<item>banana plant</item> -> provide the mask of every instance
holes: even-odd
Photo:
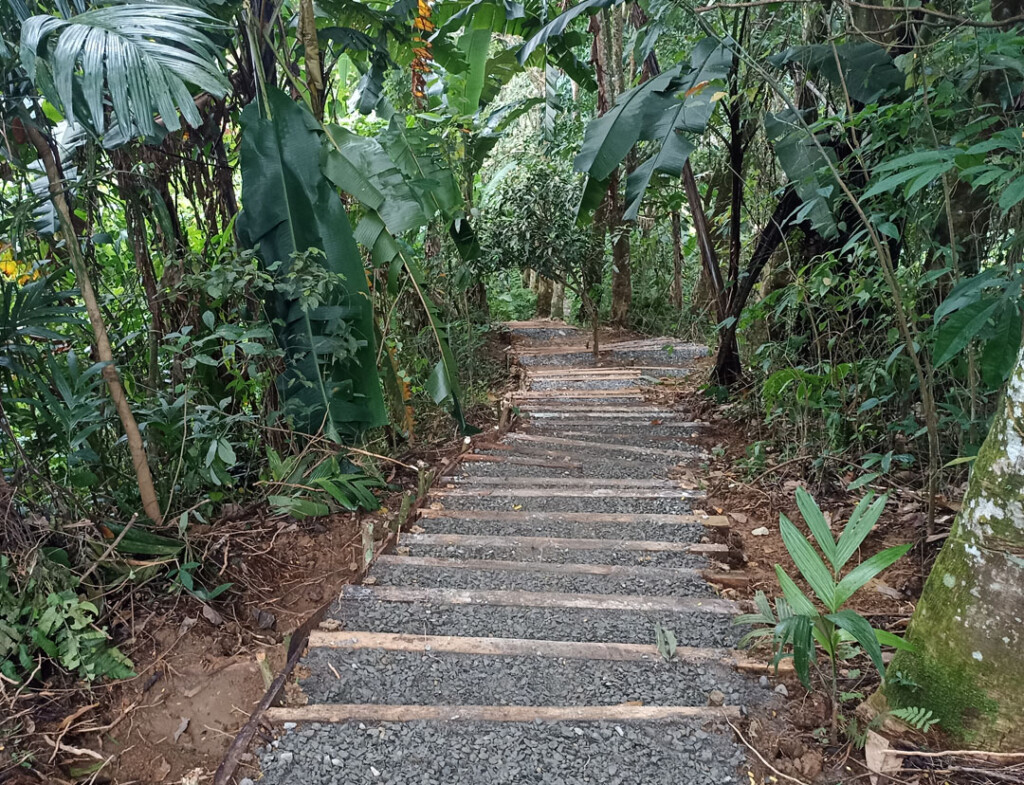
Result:
[[[285,369],[278,379],[278,386],[297,427],[313,435],[321,430],[330,438],[339,441],[388,422],[377,370],[372,307],[364,267],[343,205],[319,167],[323,140],[322,127],[307,109],[276,88],[269,88],[265,108],[253,103],[243,111],[241,156],[243,209],[237,224],[239,238],[246,247],[254,248],[277,283],[266,304],[279,342],[285,353]],[[344,279],[341,286],[330,287],[325,298],[309,307],[302,291],[296,291],[293,270],[296,259],[314,250],[313,270]]]

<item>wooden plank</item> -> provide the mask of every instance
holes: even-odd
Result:
[[[729,546],[717,543],[695,543],[691,544],[675,542],[604,539],[591,539],[536,537],[520,537],[450,534],[423,534],[404,534],[401,539],[404,544],[479,547],[512,547],[538,549],[549,548],[567,550],[610,550],[648,552],[670,552],[699,554],[728,553]]]
[[[617,578],[632,577],[674,579],[680,580],[706,574],[718,574],[691,568],[668,568],[647,566],[583,564],[539,562],[520,562],[500,560],[476,559],[459,560],[440,557],[406,556],[385,554],[378,557],[378,563],[400,567],[419,567],[479,571],[514,572],[530,572],[548,574],[573,575],[587,574]]]
[[[521,706],[334,704],[311,704],[297,707],[273,707],[265,714],[271,722],[309,722],[336,723],[349,721],[378,722],[442,721],[497,722],[584,722],[615,721],[626,722],[667,721],[683,719],[697,719],[709,721],[740,721],[741,711],[739,706],[641,706],[626,704],[602,706]]]
[[[342,588],[341,600],[455,605],[549,608],[642,612],[705,613],[736,615],[742,610],[737,603],[718,598],[624,595],[576,594],[572,593],[463,589],[422,587],[347,585]]]
[[[611,642],[583,642],[487,637],[434,636],[414,634],[316,630],[311,633],[308,647],[358,650],[375,649],[390,651],[455,653],[491,656],[535,656],[556,658],[625,661],[659,660],[661,656],[654,644],[634,644]],[[733,649],[717,648],[677,647],[676,659],[681,662],[718,662],[731,665],[741,659]]]
[[[511,465],[531,466],[558,469],[575,469],[582,468],[581,464],[564,461],[548,461],[539,459],[511,456],[468,453],[462,456],[461,460],[465,462],[486,462],[505,463]],[[457,465],[451,470],[458,471]]]
[[[710,516],[698,513],[690,515],[683,514],[630,513],[547,512],[525,511],[494,511],[423,508],[420,512],[420,517],[429,518],[449,518],[494,521],[532,521],[563,520],[568,522],[635,523],[699,524],[714,528],[730,528],[730,521],[724,516]]]
[[[544,486],[552,485],[559,486],[647,488],[664,489],[683,489],[682,485],[672,480],[643,478],[629,479],[613,479],[557,476],[553,477],[495,477],[456,476],[444,479],[447,482],[452,482],[462,485],[466,484],[483,485],[498,485],[511,487]]]
[[[509,439],[514,443],[522,441],[533,443],[545,443],[562,446],[568,446],[579,448],[605,450],[613,450],[644,455],[655,455],[687,459],[693,457],[692,453],[676,450],[625,445],[603,442],[595,442],[583,440],[526,434],[514,433],[509,435]]]
[[[521,401],[541,400],[551,398],[586,399],[595,398],[618,398],[643,399],[641,388],[632,387],[610,390],[578,390],[568,391],[564,394],[555,394],[545,391],[535,391],[517,392],[513,394],[513,399]]]
[[[557,498],[602,498],[607,497],[641,499],[667,499],[671,500],[701,498],[705,496],[704,491],[679,489],[669,490],[647,489],[634,489],[618,487],[600,487],[559,488],[537,488],[513,487],[478,489],[467,488],[433,489],[430,493],[430,497],[454,497],[458,498],[475,497]]]
[[[670,424],[672,413],[667,411],[632,411],[634,412],[567,410],[544,410],[534,409],[525,411],[525,415],[534,419],[567,420],[603,420],[633,424],[646,424],[652,420],[661,420],[663,424]],[[699,424],[688,421],[680,421],[672,423],[679,427],[697,428]],[[669,418],[669,422],[663,422]]]
[[[570,365],[547,365],[543,366],[527,366],[527,376],[538,378],[557,378],[563,375],[596,375],[635,372],[639,375],[655,375],[646,372],[653,371],[683,371],[689,374],[689,369],[681,366],[635,365],[613,365],[586,367],[582,367]],[[686,374],[678,374],[681,378]]]

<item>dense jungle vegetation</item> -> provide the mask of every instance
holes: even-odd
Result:
[[[106,611],[112,596],[140,585],[212,601],[235,590],[201,554],[223,516],[263,506],[301,518],[378,506],[390,458],[480,427],[494,370],[478,360],[492,322],[551,315],[594,328],[603,325],[709,343],[714,354],[706,392],[769,424],[748,454],[755,473],[769,450],[780,460],[810,456],[816,479],[855,475],[851,488],[897,484],[918,489],[929,505],[918,537],[934,535],[935,498],[958,493],[1019,360],[1024,237],[1024,13],[1017,3],[763,0],[696,5],[686,0],[440,0],[120,0],[4,0],[0,12],[0,677],[11,690],[61,670],[87,681],[133,673]],[[1017,516],[991,548],[1019,554],[1023,533]],[[1024,482],[1011,474],[1008,505]]]

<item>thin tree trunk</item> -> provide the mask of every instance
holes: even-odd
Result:
[[[884,695],[897,707],[916,706],[933,711],[944,731],[963,743],[990,750],[1014,751],[1024,748],[1024,660],[1020,653],[1024,609],[1024,459],[1024,349],[996,412],[988,435],[974,463],[963,504],[926,583],[906,636],[915,651],[896,653],[888,672],[902,674],[899,680],[886,679]]]
[[[565,312],[565,286],[563,282],[559,281],[554,281],[552,287],[552,296],[550,310],[551,318],[562,320],[564,318]]]
[[[132,458],[141,500],[145,514],[158,524],[163,520],[142,437],[121,383],[103,317],[72,222],[72,213],[65,196],[60,167],[55,154],[39,130],[32,126],[26,126],[29,136],[43,163],[48,181],[50,196],[58,215],[70,259],[92,328],[99,360],[105,364],[102,373],[121,422]]]
[[[671,301],[674,308],[678,310],[682,309],[682,252],[681,221],[680,212],[676,210],[671,212],[671,226],[673,253],[673,278],[671,288]]]
[[[731,386],[740,380],[742,373],[737,337],[738,324],[743,310],[764,267],[793,225],[793,216],[802,201],[791,186],[786,191],[758,238],[748,266],[730,298],[729,311],[720,321],[730,320],[721,330],[719,346],[712,378],[718,385]]]
[[[551,315],[552,293],[552,284],[551,280],[545,277],[538,276],[536,315],[539,318],[549,318]]]
[[[682,179],[689,204],[703,267],[714,298],[716,318],[719,323],[725,319],[728,311],[727,295],[709,224],[706,217],[695,177],[689,159],[683,166]]]

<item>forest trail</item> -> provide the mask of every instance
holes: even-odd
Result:
[[[681,462],[699,479],[701,456],[691,443],[697,424],[645,401],[641,387],[663,376],[684,374],[701,347],[647,340],[609,344],[596,365],[581,332],[557,322],[512,323],[514,350],[526,374],[515,398],[524,421],[497,445],[471,453],[436,487],[413,532],[403,534],[397,548],[379,557],[363,586],[347,586],[326,620],[310,637],[302,685],[308,705],[271,709],[269,717],[283,734],[260,751],[265,783],[419,783],[428,784],[575,783],[716,785],[739,781],[744,752],[729,728],[750,705],[767,703],[773,694],[745,671],[757,669],[732,648],[741,632],[731,624],[738,604],[717,597],[703,573],[723,568],[725,519],[701,512],[702,491],[671,477]],[[673,634],[679,647],[668,662],[655,645],[658,624]]]

